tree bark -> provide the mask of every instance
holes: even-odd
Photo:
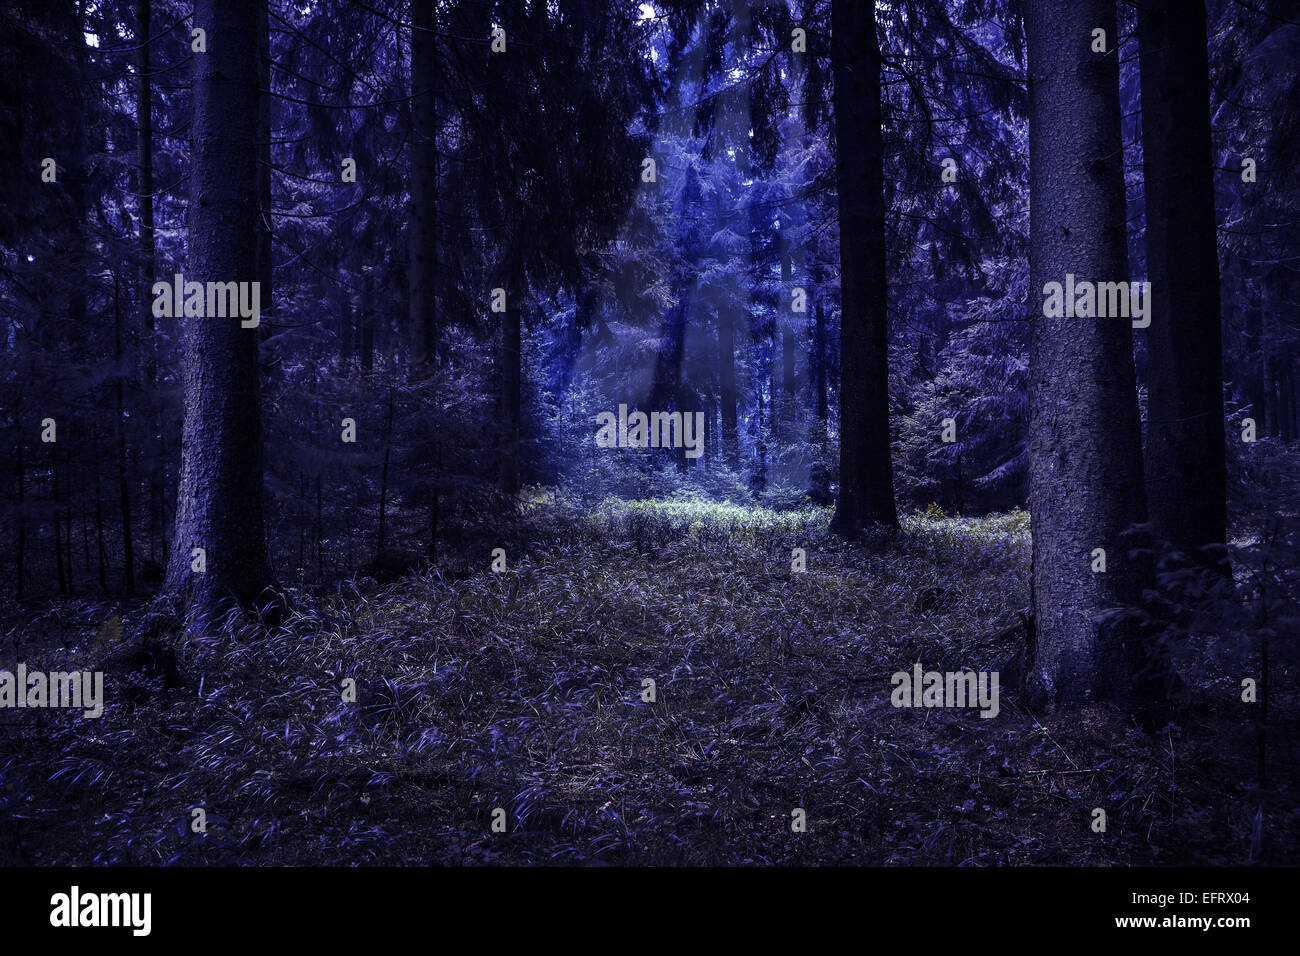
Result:
[[[386,545],[386,525],[389,473],[392,447],[391,443],[394,414],[394,398],[393,385],[390,379],[388,395],[388,407],[384,438],[385,445],[383,462],[380,481],[380,494],[377,535],[376,555],[383,551]]]
[[[880,57],[873,5],[851,0],[832,0],[832,55],[841,272],[840,486],[831,530],[849,536],[868,526],[898,527],[894,500],[889,421],[883,147],[881,127]]]
[[[339,363],[342,369],[351,370],[355,339],[354,326],[353,303],[351,295],[345,295],[339,315],[338,339],[339,345]]]
[[[814,318],[812,368],[812,378],[814,390],[814,409],[816,417],[817,442],[824,445],[828,439],[829,402],[828,397],[828,338],[823,297],[818,293],[816,299]],[[820,291],[821,277],[819,267],[816,283]]]
[[[1226,567],[1226,459],[1222,389],[1222,340],[1211,139],[1206,23],[1204,3],[1145,0],[1138,13],[1146,217],[1146,252],[1152,292],[1148,344],[1148,420],[1146,440],[1146,480],[1150,517],[1155,535],[1211,566]]]
[[[15,597],[20,601],[24,595],[24,587],[27,533],[27,526],[24,460],[23,450],[24,442],[20,431],[15,449],[15,459],[16,497],[18,507],[15,576]],[[15,421],[21,421],[19,410],[15,408]]]
[[[502,314],[502,335],[499,355],[501,380],[500,409],[502,436],[500,456],[499,481],[501,491],[513,495],[521,486],[520,444],[522,389],[521,316],[525,289],[522,269],[516,266],[510,269],[512,280],[506,288],[508,297],[505,310]]]
[[[438,159],[436,150],[437,110],[436,82],[437,78],[436,37],[432,30],[436,23],[435,0],[413,0],[411,11],[411,105],[413,124],[410,159],[410,183],[411,211],[409,223],[409,313],[413,358],[416,363],[436,362],[439,335],[435,281],[437,267]]]
[[[269,18],[267,4],[272,0],[265,0],[257,8],[257,57],[256,61],[258,90],[256,146],[257,152],[257,178],[258,216],[256,226],[256,278],[261,284],[261,302],[264,315],[274,316],[274,301],[273,241],[272,230],[273,214],[271,148],[272,131],[271,118]],[[266,326],[258,329],[261,338],[269,338],[270,328]]]
[[[159,441],[162,436],[155,395],[157,376],[155,328],[151,297],[144,294],[150,289],[155,277],[155,243],[151,52],[151,0],[137,0],[135,36],[138,47],[136,55],[137,100],[136,109],[137,131],[137,205],[139,221],[140,301],[141,316],[146,333],[145,352],[145,386],[148,405],[146,421],[151,441]],[[149,478],[149,551],[151,560],[157,560],[158,541],[163,529],[164,455],[157,451],[150,455]]]
[[[796,408],[795,341],[796,333],[793,319],[787,319],[784,327],[781,332],[782,362],[782,379],[781,420],[788,425],[796,420]],[[787,430],[783,437],[787,438],[791,437]]]
[[[95,468],[95,519],[96,531],[98,579],[101,593],[107,593],[107,553],[104,535],[103,507],[100,470]]]
[[[262,509],[262,431],[257,328],[242,328],[240,318],[184,318],[183,384],[185,400],[181,469],[173,544],[165,589],[182,607],[206,615],[220,603],[232,599],[244,605],[252,604],[271,583]],[[207,31],[207,52],[194,57],[193,98],[193,136],[187,281],[250,282],[258,280],[257,246],[259,195],[256,139],[258,124],[258,0],[198,0],[193,22]],[[206,550],[206,571],[192,570],[193,548]]]
[[[783,312],[780,324],[782,361],[782,390],[780,420],[788,425],[797,420],[796,407],[795,341],[799,322],[793,312]],[[782,233],[779,243],[781,259],[782,294],[788,304],[792,286],[793,268],[788,238]],[[787,430],[782,435],[787,440],[794,436]]]
[[[1047,282],[1065,283],[1067,273],[1090,282],[1127,281],[1126,218],[1119,99],[1116,15],[1113,0],[1038,0],[1027,5],[1026,20],[1029,47],[1031,236],[1030,485],[1036,649],[1035,679],[1051,705],[1093,698],[1125,699],[1136,686],[1141,655],[1132,630],[1101,619],[1106,610],[1138,604],[1146,577],[1144,564],[1129,558],[1124,530],[1146,518],[1130,318],[1047,318],[1041,293]],[[1108,53],[1091,53],[1092,30],[1105,29]],[[1106,571],[1093,572],[1092,551],[1106,549]]]
[[[721,423],[721,438],[724,462],[730,467],[736,467],[739,461],[738,444],[738,393],[736,377],[735,348],[735,320],[730,304],[723,302],[717,308],[718,327]]]
[[[375,320],[373,302],[373,290],[374,282],[373,273],[367,268],[363,277],[360,301],[360,325],[358,331],[358,347],[360,354],[360,364],[363,371],[368,373],[373,370],[374,341],[374,330]]]
[[[120,302],[118,278],[114,274],[115,357],[119,366],[115,377],[114,392],[116,418],[117,472],[120,513],[123,531],[124,586],[128,595],[135,594],[134,541],[130,497],[130,482],[124,401],[123,365],[123,329],[124,319]]]

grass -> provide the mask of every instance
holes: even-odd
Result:
[[[511,556],[506,571],[446,581],[434,570],[382,588],[343,584],[326,596],[295,595],[300,610],[280,628],[234,625],[221,635],[181,637],[177,646],[187,685],[169,690],[137,676],[107,678],[107,713],[98,723],[55,712],[12,711],[0,754],[0,860],[69,864],[466,864],[493,863],[974,865],[1295,862],[1298,827],[1291,779],[1262,794],[1250,790],[1251,726],[1207,700],[1190,721],[1152,738],[1101,706],[1052,718],[1028,713],[1004,690],[999,717],[985,721],[973,710],[895,709],[889,675],[920,660],[927,668],[997,670],[1015,650],[992,638],[1027,604],[1028,522],[1023,511],[979,520],[913,513],[893,541],[857,547],[826,535],[827,509],[781,512],[688,500],[607,501],[585,511],[554,496],[537,496],[527,508],[529,551]],[[26,660],[84,666],[110,612],[130,623],[140,608],[97,606],[64,614],[73,635],[68,651],[50,641]],[[1107,808],[1107,832],[1090,830],[1094,807]],[[793,548],[806,551],[807,571],[791,571]],[[790,829],[794,810],[806,811],[807,833]],[[206,811],[206,833],[192,829],[195,807]],[[505,833],[491,829],[496,808],[505,810]],[[356,702],[344,700],[344,681],[356,682]]]

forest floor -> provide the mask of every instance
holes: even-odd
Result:
[[[1084,865],[1300,863],[1295,670],[1278,664],[1273,679],[1268,787],[1257,785],[1254,711],[1240,702],[1240,666],[1196,664],[1187,713],[1153,735],[1104,705],[1051,715],[1031,713],[1005,684],[996,718],[982,718],[978,709],[900,709],[890,705],[891,675],[920,661],[928,669],[1016,670],[1018,611],[1028,605],[1028,517],[1023,511],[979,520],[913,515],[892,541],[847,545],[826,534],[827,510],[779,512],[679,501],[612,502],[582,510],[541,496],[529,508],[530,544],[501,571],[444,580],[435,569],[383,586],[363,581],[326,594],[296,593],[298,613],[279,628],[233,625],[222,635],[179,637],[180,687],[131,673],[106,677],[106,713],[96,721],[66,711],[6,710],[0,730],[0,862],[51,864],[743,864]],[[4,609],[0,667],[88,668],[116,632],[104,622],[117,613],[128,633],[144,606],[48,600]],[[807,550],[807,571],[791,571],[792,548]],[[347,676],[358,682],[358,701],[342,700]],[[1093,832],[1094,807],[1106,810],[1106,832]],[[195,807],[204,809],[207,832],[194,832]],[[791,829],[796,808],[806,815],[806,833]],[[492,830],[495,808],[504,810],[505,832]],[[655,681],[655,701],[643,700],[646,678]]]

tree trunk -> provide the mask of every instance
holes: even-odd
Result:
[[[256,60],[258,95],[257,103],[256,164],[258,212],[256,234],[256,278],[261,284],[261,306],[264,317],[274,315],[273,299],[274,287],[272,222],[273,218],[271,151],[272,128],[271,119],[269,15],[267,5],[271,0],[266,0],[257,7],[256,17],[257,56]],[[259,337],[264,339],[270,336],[269,325],[258,327]]]
[[[436,564],[438,557],[437,547],[439,530],[440,514],[440,482],[442,475],[442,452],[441,443],[439,443],[435,469],[435,475],[434,484],[431,495],[431,503],[429,511],[430,527],[427,556],[431,563]]]
[[[521,344],[521,316],[525,287],[522,269],[516,265],[510,269],[511,281],[507,287],[508,297],[505,312],[501,314],[502,334],[499,356],[501,381],[500,410],[502,429],[499,480],[501,490],[507,494],[513,494],[519,490],[521,482],[520,449],[522,371]]]
[[[84,1],[78,0],[70,5],[70,43],[75,52],[76,74],[77,79],[72,105],[75,115],[66,188],[73,211],[70,240],[69,268],[66,274],[70,283],[68,314],[72,329],[84,328],[86,323],[88,285],[86,277],[91,251],[88,222],[87,156],[91,148],[87,140],[90,134],[86,122],[86,88],[90,82],[87,76]],[[72,559],[69,554],[69,571]]]
[[[716,421],[717,411],[717,405],[713,391],[710,390],[703,395],[704,426],[703,441],[703,455],[700,460],[706,470],[710,470],[716,463],[718,455],[717,443],[718,427]]]
[[[795,318],[797,313],[782,311],[781,332],[782,372],[782,393],[779,420],[788,426],[797,420],[795,358],[797,330],[801,320]],[[779,241],[781,261],[782,295],[788,308],[792,286],[793,270],[789,240],[783,233]],[[793,439],[793,434],[787,427],[781,435],[786,440]]]
[[[1294,442],[1300,434],[1300,421],[1296,421],[1296,370],[1295,355],[1293,351],[1292,354],[1287,356],[1287,442]]]
[[[116,420],[117,466],[120,511],[123,533],[124,582],[127,595],[133,595],[135,591],[133,530],[130,500],[130,488],[124,402],[123,368],[123,317],[120,301],[118,279],[114,276],[115,355],[118,366],[114,389]]]
[[[68,585],[64,570],[62,544],[62,530],[60,520],[61,510],[59,457],[57,450],[57,444],[50,444],[50,468],[52,497],[53,541],[58,589],[59,593],[68,593]]]
[[[72,593],[74,589],[73,577],[74,565],[72,539],[72,503],[73,497],[72,478],[73,470],[70,452],[65,452],[64,458],[65,466],[65,504],[64,517],[65,549],[68,579],[68,594]]]
[[[1141,598],[1146,566],[1128,557],[1130,546],[1120,535],[1146,516],[1130,320],[1126,318],[1048,318],[1040,292],[1048,282],[1065,283],[1067,273],[1090,282],[1127,281],[1126,218],[1120,126],[1116,16],[1113,0],[1038,0],[1025,8],[1029,47],[1031,214],[1030,486],[1037,684],[1052,705],[1092,698],[1125,699],[1136,683],[1137,641],[1127,628],[1102,622],[1102,614],[1115,606],[1135,606]],[[1106,30],[1108,54],[1090,52],[1094,28]],[[1106,549],[1106,571],[1094,573],[1092,552]]]
[[[316,580],[319,584],[324,581],[323,566],[323,537],[324,533],[323,520],[323,507],[322,474],[318,471],[315,481],[316,514],[315,533],[315,548],[317,572]]]
[[[144,345],[145,358],[146,424],[151,443],[161,440],[161,423],[156,404],[157,369],[154,319],[151,298],[143,293],[150,289],[154,280],[155,261],[153,145],[151,90],[152,86],[150,58],[151,0],[138,0],[136,10],[137,133],[137,204],[139,220],[140,266],[139,284],[141,317],[147,333]],[[149,478],[149,551],[151,560],[157,560],[158,541],[162,533],[163,521],[165,475],[163,469],[164,455],[156,450],[150,455]]]
[[[1149,0],[1137,11],[1140,48],[1147,260],[1152,292],[1148,341],[1148,420],[1146,444],[1146,480],[1150,517],[1155,535],[1208,564],[1223,568],[1226,557],[1226,479],[1219,268],[1216,239],[1205,4]]]
[[[660,338],[660,347],[656,355],[656,365],[650,400],[651,409],[666,411],[681,389],[687,319],[690,305],[689,290],[683,287],[679,292],[677,304],[667,311],[664,318]],[[685,408],[679,403],[676,407],[684,412]]]
[[[824,445],[828,438],[829,403],[828,398],[828,367],[829,357],[827,353],[828,338],[825,317],[824,302],[819,295],[815,307],[815,322],[813,340],[813,360],[814,372],[813,376],[815,396],[814,402],[817,425],[818,442]]]
[[[362,370],[369,373],[373,367],[374,344],[373,273],[367,269],[363,278],[360,305],[360,319],[359,340],[360,362]]]
[[[340,312],[338,333],[340,366],[345,370],[350,370],[352,366],[352,358],[354,351],[354,329],[353,304],[351,296],[346,295]]]
[[[773,364],[769,356],[765,370],[761,364],[753,380],[756,419],[754,433],[755,443],[755,470],[750,483],[751,489],[759,494],[767,488],[767,441],[765,435],[765,427],[770,433],[772,426],[772,409],[776,391],[773,380]],[[763,414],[766,403],[768,414]]]
[[[437,360],[438,324],[435,280],[437,267],[438,159],[436,149],[437,117],[436,79],[437,75],[436,37],[432,31],[436,24],[436,6],[434,0],[413,0],[411,7],[411,105],[413,125],[410,153],[410,184],[411,210],[409,224],[409,313],[413,358],[418,363],[433,363]]]
[[[850,536],[866,526],[898,527],[894,500],[889,422],[883,148],[881,128],[880,57],[873,5],[853,0],[832,0],[832,54],[841,272],[840,487],[831,529]]]
[[[184,318],[183,381],[185,400],[180,484],[166,589],[179,603],[204,615],[226,599],[251,605],[271,582],[262,508],[262,433],[257,328],[243,328],[239,318]],[[258,0],[198,0],[193,21],[207,30],[207,52],[194,58],[193,99],[193,157],[190,180],[188,281],[256,282],[259,196],[256,140],[259,116],[257,28]],[[206,571],[193,570],[192,549],[205,549]]]
[[[386,545],[386,535],[387,499],[390,463],[391,457],[391,440],[394,412],[394,399],[393,386],[390,380],[389,386],[387,420],[384,436],[385,446],[380,485],[380,496],[377,534],[376,555],[383,551]]]
[[[99,470],[96,468],[95,495],[95,513],[98,577],[101,593],[107,593],[107,555],[103,523],[103,508]]]
[[[787,422],[794,419],[796,385],[795,362],[795,329],[792,321],[788,321],[782,331],[782,395],[784,410],[783,417]]]
[[[24,595],[27,526],[23,445],[23,439],[20,431],[15,450],[15,472],[17,491],[16,497],[18,506],[15,581],[15,598],[21,600]],[[15,420],[20,421],[19,411],[15,408]]]
[[[1239,373],[1244,380],[1243,393],[1250,407],[1249,415],[1254,418],[1258,430],[1262,435],[1265,424],[1265,410],[1266,406],[1265,391],[1263,328],[1263,311],[1258,282],[1244,283],[1246,303],[1244,310],[1245,316],[1245,335],[1246,343],[1244,367]]]
[[[83,494],[80,509],[83,552],[83,569],[88,575],[92,570],[89,542],[89,517],[85,498]],[[103,568],[101,567],[100,581],[101,585],[101,592],[107,586],[103,574]],[[96,466],[95,470],[96,478],[96,490],[97,496],[99,491],[98,481],[99,477],[99,470]]]
[[[735,322],[731,307],[728,303],[721,303],[717,309],[718,327],[721,419],[721,438],[723,449],[723,459],[726,465],[735,468],[738,464],[738,404],[735,355]]]

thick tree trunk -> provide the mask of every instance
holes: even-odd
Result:
[[[832,530],[850,536],[866,526],[898,527],[894,498],[889,423],[883,149],[881,126],[880,56],[873,5],[855,0],[832,0],[832,53],[841,271],[840,484]]]
[[[410,184],[411,210],[409,222],[409,314],[413,359],[418,363],[436,362],[439,335],[435,283],[437,265],[438,163],[436,148],[437,116],[436,82],[437,78],[436,37],[432,30],[436,23],[434,0],[413,0],[411,40],[411,105],[413,125],[410,153]]]
[[[660,339],[661,345],[656,357],[655,375],[650,396],[650,409],[659,411],[675,409],[687,415],[694,406],[690,391],[683,382],[683,368],[687,319],[690,309],[689,291],[682,289],[679,294],[678,302],[666,314]],[[669,452],[679,470],[685,470],[691,460],[685,457],[685,448],[678,448]]]
[[[650,401],[653,409],[666,410],[681,386],[686,330],[686,322],[690,304],[689,291],[683,290],[679,293],[678,302],[665,314],[660,337],[661,346],[656,356],[656,366]]]
[[[1154,535],[1209,564],[1223,567],[1226,557],[1226,475],[1219,275],[1213,184],[1205,4],[1157,0],[1146,0],[1138,12],[1146,214],[1146,251],[1152,292],[1148,344],[1148,421],[1146,443],[1146,483]]]
[[[262,508],[262,432],[257,328],[242,328],[240,318],[184,318],[183,382],[185,399],[180,485],[166,590],[182,604],[205,615],[221,600],[253,603],[271,582]],[[256,137],[258,126],[258,0],[198,0],[193,21],[207,31],[207,53],[194,56],[193,135],[187,281],[252,282],[258,279],[256,248],[259,205]],[[192,551],[205,549],[206,571],[194,571]]]
[[[1044,316],[1043,286],[1072,274],[1082,282],[1127,281],[1126,218],[1120,126],[1116,16],[1113,0],[1037,0],[1026,7],[1030,86],[1031,234],[1030,483],[1037,683],[1053,705],[1091,698],[1126,699],[1139,681],[1137,639],[1129,629],[1101,620],[1107,610],[1140,602],[1146,566],[1130,557],[1124,530],[1146,518],[1130,318],[1055,318]],[[1109,53],[1091,53],[1092,30],[1105,29]],[[1095,548],[1105,549],[1106,571],[1093,572]]]

